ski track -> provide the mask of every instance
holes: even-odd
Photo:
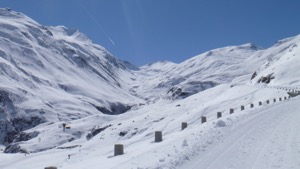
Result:
[[[201,152],[186,164],[179,168],[204,169],[262,169],[261,167],[268,169],[276,169],[280,168],[289,169],[295,169],[300,168],[300,162],[296,162],[300,157],[300,135],[298,131],[300,131],[300,114],[299,109],[294,110],[292,109],[288,109],[288,104],[292,104],[291,102],[286,104],[278,104],[266,109],[250,118],[250,117],[241,122],[242,124],[236,124],[225,134],[224,138],[210,146],[208,151]],[[294,105],[298,103],[293,100]]]

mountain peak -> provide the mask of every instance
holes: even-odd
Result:
[[[59,39],[59,37],[63,38],[63,39],[67,37],[77,39],[78,41],[82,41],[92,43],[92,40],[85,34],[81,32],[77,29],[72,28],[68,28],[64,26],[56,26],[52,27],[52,26],[48,28],[53,32],[55,32],[55,34]]]
[[[285,38],[277,41],[274,46],[278,46],[289,42],[296,41],[294,42],[299,43],[300,41],[300,34],[292,37]]]
[[[30,21],[28,22],[37,23],[34,20],[24,14],[20,12],[17,12],[13,10],[10,8],[0,8],[0,17],[5,17],[6,19],[8,18],[13,19],[17,19],[18,21],[25,20]]]
[[[238,46],[238,48],[243,49],[259,50],[260,50],[264,49],[263,48],[253,43],[248,43]]]

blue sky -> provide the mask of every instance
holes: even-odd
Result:
[[[23,1],[19,0],[1,0],[0,7],[10,7],[14,10],[25,14],[44,25],[50,26],[63,25],[70,28],[75,28],[88,35],[94,42],[103,46],[115,56],[123,60],[127,60],[139,66],[149,63],[161,60],[168,60],[178,63],[199,54],[212,49],[232,45],[239,45],[250,42],[266,48],[271,46],[278,40],[288,37],[300,34],[300,24],[299,20],[300,12],[300,1],[294,0],[29,0]]]

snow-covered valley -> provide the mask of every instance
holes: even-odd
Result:
[[[300,128],[299,97],[289,98],[288,91],[296,95],[300,82],[300,47],[300,35],[278,41],[275,45],[267,49],[263,49],[251,43],[238,46],[230,46],[209,51],[177,64],[165,61],[150,64],[137,68],[129,63],[116,58],[102,47],[97,45],[77,30],[69,29],[62,26],[54,27],[42,26],[23,14],[6,9],[0,9],[0,151],[0,168],[7,169],[30,168],[43,168],[49,166],[65,169],[103,168],[108,169],[123,168],[208,168],[212,169],[243,168],[300,168],[300,136],[298,131]],[[114,156],[114,144],[124,144],[124,155]],[[155,131],[162,131],[162,142],[154,142]],[[181,129],[182,122],[187,123],[187,128]],[[223,117],[216,117],[219,111]],[[206,116],[206,123],[201,121]]]

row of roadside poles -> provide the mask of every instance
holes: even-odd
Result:
[[[124,155],[124,145],[122,144],[115,144],[114,147],[114,156]],[[154,134],[154,142],[157,143],[162,142],[163,140],[163,138],[162,131],[155,131]],[[186,122],[182,122],[181,125],[181,130],[183,130],[187,128],[188,127],[188,123]],[[292,97],[290,96],[286,96],[282,98],[280,96],[278,100],[279,102],[282,101],[283,101],[288,99]],[[206,123],[207,121],[207,117],[205,116],[201,116],[201,124]],[[222,112],[217,112],[217,119],[218,119],[222,117]],[[43,169],[57,169],[57,167],[51,166],[50,167],[46,167]],[[234,113],[234,109],[232,108],[229,109],[229,114],[233,114]],[[240,108],[241,111],[245,110],[245,106],[241,105]],[[250,108],[254,108],[255,105],[252,102],[250,105]],[[258,106],[262,106],[263,104],[263,102],[259,101],[258,104]],[[270,104],[270,100],[266,100],[265,104]],[[273,100],[273,103],[277,102],[277,100],[275,97]]]
[[[124,145],[122,144],[115,144],[114,149],[114,156],[123,155],[124,153]],[[155,131],[154,134],[154,142],[156,143],[163,142],[162,131]],[[181,126],[181,130],[183,130],[187,128],[188,127],[188,123],[186,122],[182,122]],[[205,123],[207,122],[207,118],[206,116],[202,116],[201,119],[201,124]],[[280,97],[278,100],[279,101],[281,101],[286,100],[290,98],[290,96],[286,96],[282,98]],[[222,112],[217,112],[217,119],[222,117]],[[234,109],[232,108],[230,108],[229,111],[230,114],[232,114],[234,113]],[[241,111],[245,110],[245,106],[242,105],[240,108]],[[259,101],[258,104],[258,106],[262,106],[263,104],[263,102]],[[254,108],[254,104],[252,102],[250,105],[250,108]],[[266,104],[270,104],[270,100],[266,100]],[[275,98],[273,100],[274,104],[277,100],[276,98]]]

